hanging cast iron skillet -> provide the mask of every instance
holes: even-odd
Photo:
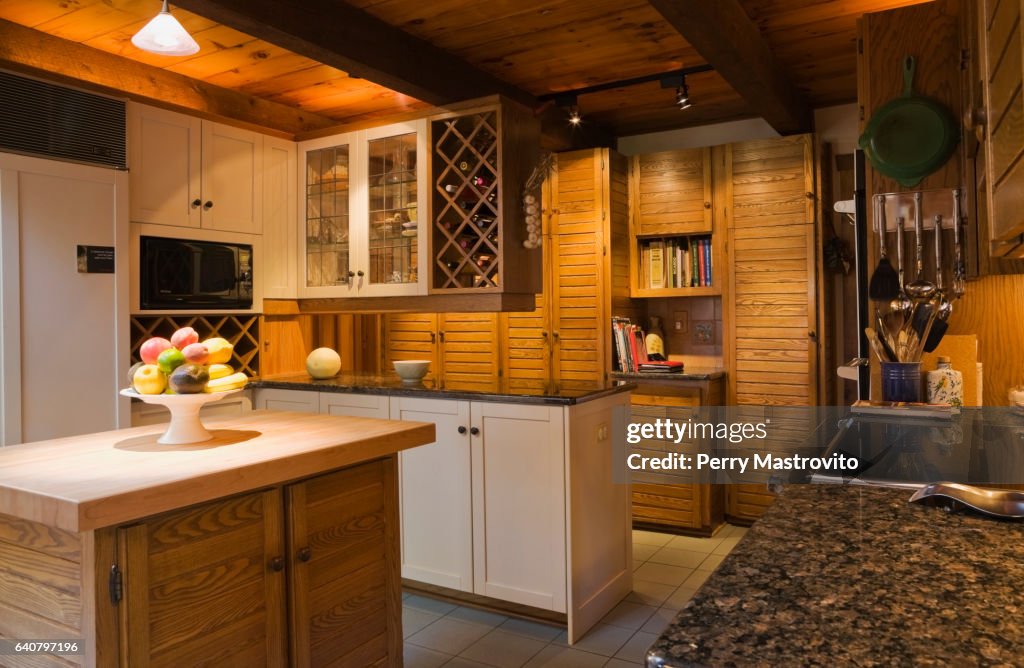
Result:
[[[904,88],[902,96],[892,99],[879,108],[871,118],[859,140],[859,144],[876,170],[884,175],[892,178],[905,187],[914,187],[926,176],[938,170],[954,153],[960,134],[956,120],[948,109],[940,103],[915,94],[911,88],[917,63],[911,55],[903,59]]]

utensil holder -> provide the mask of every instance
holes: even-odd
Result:
[[[915,362],[901,363],[897,362],[881,362],[882,380],[882,397],[883,401],[900,402],[921,402],[921,362]]]

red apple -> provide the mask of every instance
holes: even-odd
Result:
[[[176,348],[183,351],[185,347],[199,341],[198,333],[191,327],[186,327],[178,329],[174,332],[170,340],[171,344]]]
[[[159,337],[152,337],[142,344],[140,351],[140,358],[147,364],[156,364],[159,355],[165,350],[172,347],[172,343],[166,339]]]
[[[210,354],[206,345],[197,342],[188,345],[181,351],[187,363],[198,365],[203,365],[207,363]]]

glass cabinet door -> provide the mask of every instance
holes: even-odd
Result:
[[[367,244],[368,255],[367,280],[370,285],[393,285],[414,284],[418,282],[420,253],[419,240],[418,173],[418,152],[417,131],[367,139],[367,185],[368,225]]]
[[[310,287],[346,286],[351,284],[350,265],[350,219],[349,202],[350,180],[350,145],[343,144],[323,148],[306,150],[305,155],[305,218],[304,223],[306,263],[305,286]]]

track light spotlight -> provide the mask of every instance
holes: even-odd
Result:
[[[568,116],[569,123],[573,126],[577,126],[581,124],[582,120],[579,110],[578,106],[575,104],[573,104],[570,109]]]
[[[692,105],[689,95],[688,86],[684,76],[682,80],[682,85],[676,89],[676,97],[675,102],[681,111],[690,108]]]

